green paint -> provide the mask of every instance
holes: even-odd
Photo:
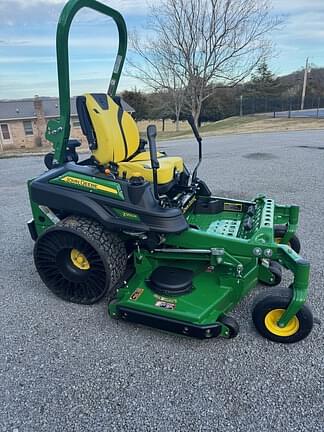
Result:
[[[70,171],[54,179],[50,180],[50,183],[70,188],[77,189],[85,191],[92,193],[111,197],[118,200],[124,200],[124,195],[121,187],[119,183],[109,180],[104,179],[97,177],[89,176],[74,172]]]
[[[287,229],[286,233],[282,239],[280,244],[289,244],[289,242],[295,233],[298,227],[299,217],[299,207],[294,205],[292,206],[285,206],[275,205],[274,223],[280,225],[287,225]]]
[[[189,224],[197,225],[208,233],[214,234],[213,233],[226,236],[230,236],[236,237],[241,223],[244,215],[241,213],[237,213],[225,211],[217,214],[189,214],[187,218]]]
[[[271,251],[273,259],[279,262],[294,274],[293,297],[287,310],[280,320],[280,324],[286,324],[298,311],[306,299],[309,280],[309,264],[301,260],[301,257],[285,245],[275,243],[273,236],[275,218],[282,214],[288,224],[292,220],[294,228],[296,221],[296,208],[275,206],[274,201],[261,197],[256,200],[255,226],[248,236],[243,228],[244,214],[236,212],[223,212],[216,214],[200,214],[188,213],[187,218],[188,222],[197,225],[200,229],[189,229],[179,235],[166,235],[165,246],[183,249],[183,252],[164,253],[160,252],[149,253],[145,251],[136,252],[134,257],[136,272],[125,287],[119,289],[116,300],[109,305],[109,314],[117,319],[119,306],[202,325],[214,324],[222,314],[230,312],[260,281],[269,281],[272,275],[264,263],[265,251]],[[151,291],[146,282],[149,275],[157,266],[179,267],[194,270],[193,289],[191,293],[172,298],[168,295],[167,302],[176,304],[173,309],[166,309],[157,306],[158,296]],[[130,298],[137,288],[144,289],[143,293],[135,301]],[[187,254],[186,249],[206,249],[204,254],[192,252]],[[261,250],[261,257],[254,255],[255,248]],[[221,334],[226,337],[226,327],[223,326]]]
[[[170,259],[169,255],[164,254],[151,254],[146,252],[141,256],[135,255],[136,274],[131,279],[126,287],[119,289],[116,301],[109,306],[109,312],[111,316],[116,316],[118,305],[149,313],[202,325],[214,324],[222,314],[228,312],[233,309],[240,298],[245,295],[257,284],[258,278],[257,266],[255,264],[255,259],[252,259],[254,265],[247,266],[243,277],[238,281],[236,276],[226,271],[226,266],[221,265],[211,268],[209,257],[202,257],[198,260],[192,261],[188,255],[179,259]],[[156,294],[149,288],[146,282],[148,276],[153,269],[161,265],[165,266],[189,269],[194,271],[193,288],[190,293],[175,297],[167,296],[167,297]],[[162,300],[175,304],[175,308],[171,310],[159,307],[157,301]],[[137,300],[133,301],[131,297],[136,288],[143,288],[143,292]]]

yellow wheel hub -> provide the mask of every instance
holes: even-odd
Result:
[[[274,309],[269,312],[265,317],[265,326],[269,332],[277,336],[286,337],[294,335],[299,329],[299,321],[297,317],[298,316],[294,316],[288,323],[285,327],[279,327],[277,323],[285,311],[284,309]]]
[[[88,270],[90,269],[90,265],[89,262],[85,256],[85,255],[76,249],[72,249],[70,255],[71,260],[74,266],[82,270]]]

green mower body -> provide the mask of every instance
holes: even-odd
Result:
[[[148,131],[150,146],[150,168],[153,172],[153,182],[137,175],[127,178],[125,171],[121,176],[117,164],[102,165],[92,157],[79,162],[76,152],[77,144],[70,140],[70,99],[68,57],[68,33],[73,18],[80,8],[89,7],[112,17],[117,22],[120,38],[120,45],[108,95],[114,97],[126,54],[127,36],[125,23],[119,13],[93,0],[70,0],[64,8],[58,27],[58,62],[61,120],[49,122],[47,137],[53,144],[54,151],[47,161],[48,171],[28,183],[33,219],[28,224],[32,238],[36,241],[34,254],[36,266],[43,281],[55,293],[68,301],[91,304],[108,294],[110,316],[193,337],[206,338],[221,336],[232,338],[238,334],[238,324],[227,315],[260,282],[270,286],[278,285],[281,280],[281,266],[293,273],[294,280],[289,290],[273,291],[270,287],[268,297],[260,299],[253,310],[253,320],[259,332],[269,339],[280,342],[295,342],[307,336],[312,329],[312,316],[305,304],[308,289],[310,265],[299,254],[299,244],[295,233],[298,226],[299,208],[295,206],[283,206],[264,196],[259,196],[249,202],[213,196],[204,182],[198,178],[196,169],[192,177],[185,167],[182,172],[176,172],[172,181],[162,185],[158,183],[159,164],[155,144],[154,127]],[[199,143],[201,160],[201,137],[193,124],[193,130]],[[97,94],[93,96],[98,102],[102,101]]]

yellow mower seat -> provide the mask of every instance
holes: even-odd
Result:
[[[124,111],[119,98],[112,99],[111,97],[105,94],[86,94],[77,98],[77,108],[81,127],[89,142],[89,146],[96,161],[101,165],[115,164],[118,168],[118,175],[126,177],[128,179],[134,176],[141,176],[149,182],[153,182],[153,173],[151,168],[150,155],[148,151],[140,152],[140,134],[136,123],[130,114]],[[179,157],[168,157],[161,153],[158,153],[160,167],[158,170],[158,184],[164,185],[173,181],[176,177],[176,173],[182,173],[184,169],[183,160]]]
[[[123,162],[119,163],[119,170],[121,175],[125,175],[128,179],[134,176],[141,176],[149,182],[153,182],[153,173],[150,160],[140,160],[136,161],[136,155],[135,158],[128,162]],[[163,156],[159,158],[159,163],[160,167],[158,170],[158,184],[163,185],[169,183],[173,181],[176,173],[183,173],[183,160],[179,157],[169,157]]]

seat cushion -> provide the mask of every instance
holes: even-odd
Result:
[[[130,161],[132,162],[143,161],[150,161],[150,152],[148,151],[143,151],[139,153],[138,153],[133,157],[132,157]],[[157,152],[158,159],[159,158],[165,157],[165,154],[160,152]]]
[[[121,162],[118,164],[120,176],[125,175],[127,179],[128,179],[134,176],[142,176],[146,180],[153,183],[153,173],[150,160],[136,160],[136,156],[132,161],[126,162]],[[159,161],[160,167],[158,170],[158,184],[163,185],[169,183],[174,180],[174,176],[175,172],[183,173],[184,168],[183,159],[179,157],[159,157]]]

